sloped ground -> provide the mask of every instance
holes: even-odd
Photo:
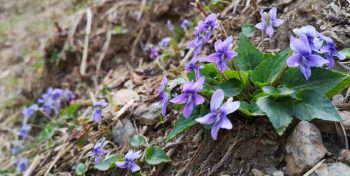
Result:
[[[167,20],[171,20],[175,26],[179,26],[180,21],[186,18],[201,18],[199,11],[190,4],[190,0],[147,1],[143,4],[135,0],[128,1],[104,1],[90,5],[92,19],[87,14],[89,10],[82,8],[68,18],[62,12],[63,8],[68,14],[73,10],[71,6],[78,7],[85,6],[84,2],[54,1],[36,5],[28,4],[5,3],[4,9],[24,9],[23,16],[40,16],[14,24],[17,28],[6,29],[4,33],[6,42],[2,46],[2,58],[14,58],[1,60],[1,89],[0,96],[2,108],[0,120],[1,124],[1,153],[0,168],[9,169],[13,164],[15,158],[10,156],[10,149],[16,142],[16,130],[20,127],[21,116],[19,111],[20,107],[34,101],[48,87],[70,87],[78,97],[70,104],[78,104],[79,108],[72,119],[46,119],[40,116],[32,121],[35,126],[30,135],[24,155],[31,159],[31,175],[45,175],[49,173],[56,175],[73,173],[78,163],[92,163],[91,158],[85,155],[93,148],[94,143],[103,137],[115,143],[110,146],[110,152],[124,154],[129,147],[130,134],[139,133],[147,138],[148,144],[162,147],[172,159],[171,163],[153,167],[145,164],[141,166],[144,175],[250,175],[252,169],[259,169],[271,175],[275,171],[280,170],[285,171],[284,146],[287,134],[281,137],[277,136],[267,119],[251,119],[237,118],[234,122],[234,130],[222,132],[219,141],[213,141],[208,131],[197,126],[167,144],[163,141],[178,118],[178,112],[173,112],[161,120],[157,103],[157,89],[164,74],[173,79],[183,68],[183,58],[185,58],[187,42],[193,37],[191,32],[185,33],[172,50],[170,56],[162,59],[160,63],[149,59],[143,49],[147,43],[157,44],[163,37],[179,35],[166,29]],[[287,47],[292,29],[306,24],[314,25],[335,39],[340,48],[350,46],[349,25],[349,1],[291,1],[239,1],[225,3],[223,8],[215,7],[220,14],[226,31],[235,37],[240,31],[240,25],[249,22],[255,24],[259,19],[259,8],[277,6],[280,11],[284,12],[281,17],[286,20],[286,24],[279,30],[275,39],[265,41],[261,47],[265,49],[281,49]],[[106,98],[111,106],[106,111],[105,120],[99,126],[90,121],[91,107],[93,100]],[[333,152],[329,160],[340,152],[342,146],[334,129],[330,134],[324,135],[329,151]],[[16,56],[16,46],[20,43],[38,53]],[[90,168],[86,175],[122,175],[126,172],[113,170],[104,173]],[[41,130],[52,130],[40,143],[36,143]],[[5,11],[0,14],[2,18],[18,17],[18,13],[10,14]],[[51,39],[41,44],[37,41],[41,37]],[[55,26],[52,22],[56,19],[64,19]],[[260,43],[261,38],[255,37],[255,44]],[[49,23],[41,29],[37,24],[44,24]],[[43,60],[37,59],[36,54],[41,55]],[[30,29],[21,32],[15,29]],[[126,125],[129,129],[121,128]],[[121,32],[119,28],[127,30]],[[32,64],[34,68],[27,68]]]

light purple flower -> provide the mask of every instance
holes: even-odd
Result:
[[[160,102],[162,106],[161,113],[164,117],[166,114],[166,109],[168,104],[169,98],[166,92],[165,91],[166,85],[168,81],[168,79],[164,76],[162,80],[159,88],[158,91],[160,99]]]
[[[168,47],[170,43],[171,39],[170,37],[166,37],[164,38],[159,42],[159,46],[160,46],[164,48]]]
[[[320,48],[321,48],[323,43],[323,39],[321,38],[321,34],[315,29],[316,28],[310,25],[307,25],[300,28],[293,29],[293,32],[299,36],[305,34],[307,38],[312,51],[317,52],[319,52]]]
[[[94,146],[92,153],[92,155],[94,158],[95,163],[99,163],[102,159],[103,155],[107,154],[106,153],[106,150],[105,152],[104,148],[107,143],[104,138],[103,138],[99,140]]]
[[[13,155],[17,155],[18,153],[21,149],[20,145],[17,144],[11,148],[11,154]]]
[[[256,25],[255,27],[261,30],[264,30],[269,37],[271,38],[274,32],[274,27],[277,27],[283,24],[284,22],[284,20],[280,19],[277,18],[277,11],[276,7],[272,7],[268,13],[262,11],[261,9],[260,13],[261,17],[261,22],[257,24]]]
[[[39,108],[37,104],[32,104],[32,105],[28,107],[23,109],[22,112],[23,115],[25,119],[29,119]]]
[[[194,48],[194,56],[197,56],[200,52],[204,44],[208,42],[210,38],[213,34],[214,30],[218,28],[219,26],[219,25],[216,20],[217,18],[217,14],[212,13],[203,21],[199,21],[198,24],[194,29],[195,38],[192,40],[188,46],[188,48]]]
[[[214,140],[216,140],[218,135],[218,133],[221,128],[226,129],[232,129],[232,124],[228,118],[227,119],[227,115],[234,112],[238,109],[240,105],[240,101],[236,101],[232,102],[232,98],[229,98],[225,104],[221,105],[224,99],[224,93],[221,89],[217,89],[214,93],[211,98],[210,107],[210,113],[200,118],[196,119],[196,121],[202,124],[210,125],[213,124],[211,131],[211,135]]]
[[[180,25],[181,28],[186,31],[186,29],[187,31],[190,26],[190,24],[188,20],[186,19],[182,20],[182,21]]]
[[[167,22],[166,26],[169,31],[173,31],[175,27],[174,27],[173,23],[169,20],[167,20]]]
[[[196,56],[192,58],[190,62],[188,62],[185,66],[185,70],[188,72],[193,72],[194,70],[196,80],[197,80],[201,77],[200,70],[203,67],[197,63],[204,60],[204,59],[205,58]]]
[[[92,119],[97,123],[101,122],[102,120],[102,109],[100,108],[106,107],[108,105],[106,101],[103,99],[100,100],[94,104],[92,116]]]
[[[198,90],[199,91],[203,89],[203,85],[205,81],[205,77],[202,77],[197,80],[198,81],[193,82],[193,81],[185,83],[183,86],[183,89],[182,94],[179,95],[175,97],[171,100],[169,101],[175,104],[185,104],[185,106],[183,110],[183,116],[186,118],[188,118],[191,114],[196,106],[202,104],[204,101],[204,97],[198,94]]]
[[[150,52],[150,56],[148,56],[152,59],[156,59],[158,56],[158,47],[152,47]]]
[[[330,68],[334,67],[334,61],[333,56],[335,56],[339,58],[340,60],[344,60],[345,58],[345,56],[336,50],[336,48],[335,44],[331,38],[327,37],[322,35],[322,39],[327,43],[320,49],[320,52],[324,54],[326,58],[329,62],[328,64],[328,68]]]
[[[26,123],[26,122],[25,120],[22,124],[20,131],[18,133],[19,137],[20,136],[22,140],[26,140],[27,137],[30,129],[31,129],[31,126]]]
[[[53,112],[57,114],[61,106],[61,99],[60,99],[63,93],[64,92],[60,89],[56,89],[50,88],[38,99],[38,102],[42,105],[40,109],[42,109],[45,113],[49,115]]]
[[[17,160],[17,171],[20,173],[22,173],[26,171],[28,167],[28,159],[26,158],[21,158]]]
[[[230,36],[223,41],[221,40],[217,40],[214,45],[216,53],[214,53],[208,56],[207,61],[210,62],[215,63],[222,74],[226,69],[227,69],[229,61],[233,59],[237,54],[237,53],[232,50],[231,51],[233,44],[233,37],[231,36]]]
[[[325,64],[326,64],[330,62],[326,60],[320,56],[312,52],[311,48],[306,35],[304,34],[303,34],[296,38],[293,36],[290,37],[290,46],[294,53],[293,55],[289,57],[287,61],[287,65],[290,67],[299,67],[300,71],[304,74],[304,76],[307,80],[310,78],[311,74],[311,67],[321,67]]]
[[[140,166],[136,164],[134,160],[139,159],[141,156],[141,151],[134,152],[133,150],[129,150],[127,154],[125,156],[125,161],[120,162],[116,162],[117,167],[124,169],[128,169],[129,171],[134,172],[139,171],[141,169]]]

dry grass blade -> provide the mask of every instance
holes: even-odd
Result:
[[[322,160],[319,162],[307,172],[302,176],[309,176],[311,174],[322,165],[325,160],[324,158],[323,160]]]
[[[88,53],[89,40],[90,36],[92,23],[92,12],[91,8],[88,8],[86,11],[87,20],[85,32],[84,46],[83,51],[82,61],[80,67],[80,73],[83,77],[85,75],[86,69],[86,68]]]

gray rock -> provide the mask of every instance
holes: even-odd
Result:
[[[112,132],[114,143],[115,143],[119,145],[129,144],[130,142],[131,137],[135,134],[136,134],[136,130],[134,128],[132,124],[128,119],[125,118],[120,121],[118,121],[116,125],[112,128]]]
[[[335,106],[336,105],[342,104],[345,98],[344,97],[342,94],[338,94],[336,95],[332,98],[332,102]]]
[[[253,176],[264,176],[265,174],[261,171],[257,169],[251,169],[251,172]]]
[[[285,159],[287,164],[287,173],[290,175],[294,175],[299,174],[304,171],[312,167],[325,156],[326,152],[327,151],[322,142],[320,131],[316,127],[316,126],[310,123],[305,121],[301,121],[296,127],[292,133],[288,138],[286,146],[286,150],[287,154]]]
[[[339,163],[334,163],[328,167],[328,172],[329,176],[350,176],[350,167],[343,163],[337,162]]]
[[[149,105],[145,104],[141,104],[137,106],[137,107],[134,111],[134,117],[141,123],[147,125],[152,125],[156,123],[159,119],[158,117],[159,117],[161,109],[161,106],[158,101]]]
[[[274,176],[284,176],[284,173],[281,171],[275,171],[271,174]]]
[[[113,97],[112,100],[113,105],[119,105],[121,106],[126,104],[130,101],[136,101],[140,99],[140,97],[137,92],[133,91],[135,90],[127,89],[122,89],[112,94]]]

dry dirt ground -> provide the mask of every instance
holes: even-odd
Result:
[[[178,116],[175,112],[167,116],[165,120],[147,121],[139,119],[135,109],[143,105],[149,106],[158,100],[156,90],[163,74],[167,74],[171,77],[181,71],[180,63],[184,53],[179,52],[172,60],[161,64],[149,60],[147,56],[142,50],[146,43],[156,43],[162,38],[172,34],[164,27],[168,19],[176,25],[184,18],[200,17],[200,13],[191,4],[191,0],[164,0],[146,1],[146,6],[136,0],[120,1],[105,1],[91,2],[75,0],[67,1],[53,0],[41,1],[37,0],[9,1],[2,0],[0,7],[0,47],[1,51],[0,66],[0,147],[0,166],[5,168],[12,164],[13,159],[9,152],[14,140],[21,121],[20,108],[34,100],[48,87],[70,87],[77,95],[77,102],[82,103],[84,108],[91,106],[91,96],[96,98],[104,97],[106,89],[113,95],[122,89],[129,89],[137,93],[138,98],[133,105],[121,102],[112,110],[116,112],[128,105],[126,113],[117,118],[129,120],[137,131],[145,135],[150,143],[165,148],[172,157],[172,163],[155,167],[145,165],[141,166],[147,175],[250,175],[253,168],[262,170],[270,175],[277,170],[285,170],[284,155],[284,147],[286,136],[278,137],[266,119],[246,119],[238,117],[234,122],[235,130],[222,133],[219,141],[213,141],[208,131],[197,126],[173,141],[171,145],[165,144],[163,139],[174,125]],[[281,17],[286,20],[286,24],[279,30],[274,39],[265,41],[261,48],[267,50],[286,48],[289,44],[289,37],[293,28],[309,24],[316,26],[322,32],[333,37],[340,48],[350,45],[349,20],[350,2],[345,0],[289,0],[271,1],[243,0],[225,3],[224,11],[219,11],[226,31],[235,37],[239,33],[241,24],[249,22],[255,24],[259,19],[259,8],[275,6],[283,13]],[[74,168],[79,163],[87,160],[84,155],[101,136],[106,136],[112,141],[112,129],[119,121],[106,121],[100,126],[79,121],[80,128],[69,129],[71,124],[61,128],[59,133],[54,136],[50,144],[45,143],[32,148],[27,155],[38,160],[33,175],[44,175],[47,171],[56,175],[70,173],[74,174]],[[335,133],[323,135],[329,151],[336,155],[342,147]],[[86,28],[88,19],[86,13],[87,6],[91,9],[93,16],[89,36],[89,45],[87,51],[84,42],[87,35]],[[186,47],[186,42],[192,38],[192,34],[186,34],[177,46],[180,52]],[[111,32],[116,25],[128,28],[127,34],[115,35]],[[118,171],[102,173],[93,170],[86,175],[100,175],[123,174]],[[78,121],[89,115],[89,110],[80,109]],[[123,153],[127,147],[118,144],[112,151]],[[85,146],[78,148],[77,144],[81,138],[87,141]],[[260,38],[256,37],[254,42],[259,44]],[[39,125],[35,129],[39,131],[44,127]],[[70,151],[62,150],[69,147]],[[30,134],[34,137],[37,132]],[[82,64],[85,58],[87,63]]]

